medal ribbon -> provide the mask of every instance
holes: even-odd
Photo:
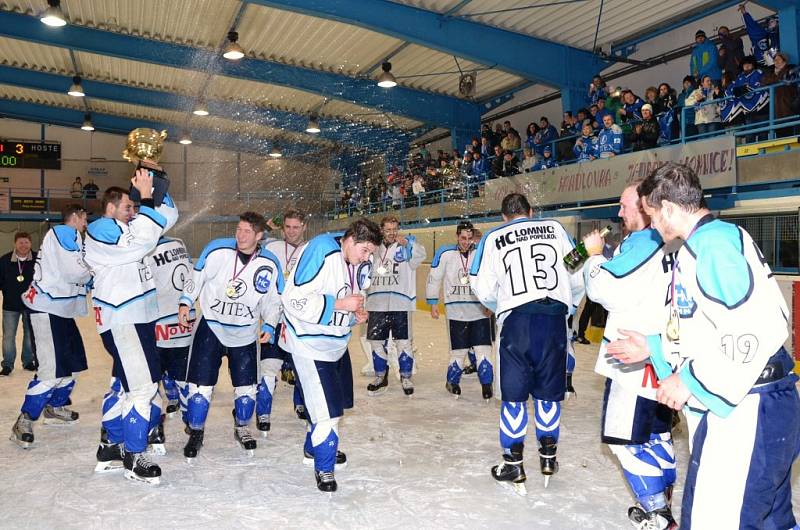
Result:
[[[234,262],[233,275],[229,283],[230,284],[237,279],[239,275],[243,272],[256,255],[258,252],[259,248],[258,245],[242,268],[237,273],[237,266],[239,261],[239,251],[237,248]]]
[[[289,265],[293,257],[300,245],[295,246],[290,256],[288,253],[288,243],[284,240],[285,248],[286,261],[285,268],[285,272],[289,273]]]
[[[469,265],[470,249],[466,250],[467,255],[466,259],[464,259],[463,254],[459,248],[459,256],[462,266],[463,271],[464,269],[465,276],[469,276]]]

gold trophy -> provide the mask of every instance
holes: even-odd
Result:
[[[158,131],[148,128],[137,128],[128,133],[126,147],[122,153],[124,159],[136,165],[136,169],[146,168],[153,178],[153,200],[156,207],[161,205],[169,187],[169,183],[166,172],[161,169],[157,165],[163,152],[163,145],[167,135],[167,130]],[[130,199],[137,203],[141,202],[140,194],[136,188],[130,187]]]

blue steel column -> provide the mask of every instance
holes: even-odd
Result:
[[[780,37],[780,46],[781,50],[789,55],[789,62],[796,65],[800,59],[800,9],[795,5],[786,5],[778,10]]]

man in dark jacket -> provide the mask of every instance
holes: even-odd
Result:
[[[720,43],[718,50],[718,64],[723,72],[730,74],[731,78],[734,79],[738,76],[741,61],[744,57],[743,44],[741,37],[734,37],[730,35],[730,29],[726,26],[720,26],[718,32]]]
[[[494,158],[492,158],[491,165],[492,176],[495,178],[499,177],[504,176],[503,171],[503,163],[504,159],[503,150],[499,144],[494,146]]]
[[[640,151],[657,147],[660,134],[660,128],[657,120],[653,114],[653,110],[650,104],[646,104],[641,107],[642,117],[641,122],[634,125],[634,130],[631,137],[633,151]]]
[[[31,251],[31,236],[26,232],[17,232],[15,236],[15,246],[13,251],[0,257],[0,286],[3,296],[3,315],[2,319],[3,337],[3,354],[1,375],[7,376],[13,371],[16,355],[16,337],[20,316],[23,321],[23,334],[22,363],[25,370],[36,371],[36,361],[32,351],[30,335],[30,321],[23,311],[22,295],[28,288],[33,278],[36,253]]]

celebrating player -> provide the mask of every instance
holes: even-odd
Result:
[[[478,361],[477,367],[483,398],[489,400],[492,396],[493,366],[490,360],[491,348],[490,311],[481,305],[470,286],[469,271],[474,258],[475,250],[472,240],[472,224],[467,221],[459,223],[456,229],[458,244],[440,247],[435,254],[430,270],[426,290],[427,303],[431,306],[431,316],[435,319],[439,319],[438,300],[442,283],[444,283],[444,299],[447,317],[450,345],[450,362],[447,369],[446,380],[446,389],[457,397],[461,394],[460,381],[468,351],[472,348]]]
[[[241,213],[234,238],[225,238],[212,241],[206,246],[193,268],[191,279],[185,283],[178,311],[180,324],[189,327],[191,309],[198,298],[202,314],[193,331],[187,372],[188,392],[187,420],[190,431],[183,455],[188,459],[195,458],[203,444],[205,424],[223,355],[228,355],[229,369],[234,390],[234,437],[243,449],[252,454],[258,445],[247,427],[255,410],[257,375],[257,340],[264,344],[272,340],[280,309],[279,297],[284,281],[279,261],[273,254],[259,245],[266,226],[266,220],[256,212]],[[264,321],[259,335],[258,329],[259,319]]]
[[[682,238],[685,242],[676,255],[661,335],[648,336],[632,331],[621,331],[622,338],[609,344],[608,351],[622,362],[632,363],[650,359],[660,379],[657,400],[675,410],[688,409],[687,419],[690,427],[691,457],[684,489],[680,528],[795,528],[796,521],[792,511],[791,468],[800,448],[800,398],[796,388],[797,376],[792,373],[794,362],[782,345],[787,337],[788,310],[778,285],[761,252],[748,233],[740,227],[715,219],[705,206],[698,176],[689,167],[669,162],[652,173],[637,187],[644,209],[665,241]]]
[[[375,250],[372,284],[368,292],[366,309],[370,312],[367,327],[367,338],[371,344],[375,379],[367,388],[370,395],[376,395],[386,391],[388,384],[388,357],[386,345],[390,333],[398,353],[398,362],[402,388],[406,396],[414,393],[412,378],[414,361],[414,355],[411,343],[411,311],[415,310],[416,292],[416,270],[425,258],[426,254],[424,247],[416,241],[414,236],[403,236],[398,233],[399,222],[396,217],[388,216],[381,220],[382,242]]]
[[[261,379],[257,389],[256,407],[257,425],[258,430],[265,436],[270,429],[270,416],[272,408],[274,390],[277,382],[277,375],[285,363],[291,366],[291,356],[279,347],[278,340],[261,346],[260,359]],[[277,257],[282,268],[284,279],[288,278],[295,266],[299,255],[299,251],[305,243],[303,239],[306,227],[304,214],[297,210],[291,209],[284,213],[282,223],[284,240],[271,240],[264,246]],[[299,416],[305,414],[299,390],[295,385],[294,394],[294,401],[295,409]],[[279,323],[276,329],[276,336],[280,336],[282,325]]]
[[[523,453],[527,424],[527,401],[530,394],[534,398],[536,433],[539,444],[540,466],[547,486],[550,476],[558,471],[556,456],[560,419],[560,403],[565,397],[566,335],[566,316],[572,301],[569,276],[563,261],[564,256],[573,250],[572,239],[557,221],[546,219],[531,219],[532,211],[526,196],[513,192],[502,199],[501,212],[505,223],[487,233],[480,242],[470,271],[472,288],[481,302],[496,314],[500,328],[499,358],[501,399],[500,441],[504,451],[503,463],[492,468],[492,476],[499,481],[509,481],[523,495],[526,477],[523,465]]]
[[[156,204],[152,198],[153,176],[147,168],[139,168],[132,179],[132,184],[141,195],[141,205],[138,215],[133,216],[133,203],[125,189],[114,187],[107,189],[102,200],[104,216],[90,224],[87,230],[85,261],[94,272],[93,303],[97,328],[106,349],[113,358],[112,385],[103,403],[103,428],[97,456],[99,470],[114,467],[122,452],[126,478],[156,484],[160,482],[161,468],[147,457],[146,452],[151,411],[161,374],[159,360],[155,348],[155,322],[158,317],[155,283],[144,259],[155,247],[161,235],[174,225],[178,217],[178,211],[169,195],[164,196],[163,204]]]
[[[659,233],[650,226],[650,219],[641,208],[636,182],[628,186],[621,195],[619,215],[628,234],[608,261],[602,254],[603,240],[596,231],[583,239],[588,252],[596,254],[589,258],[584,267],[587,295],[608,310],[609,314],[595,369],[597,373],[606,377],[602,414],[601,439],[619,459],[625,476],[640,505],[629,508],[628,515],[636,528],[648,523],[657,529],[668,528],[674,523],[670,509],[671,489],[676,477],[674,452],[671,438],[672,410],[656,401],[657,381],[651,365],[642,363],[634,366],[622,366],[606,354],[606,345],[619,337],[618,329],[639,329],[648,333],[658,333],[662,326],[663,298],[668,289],[676,245],[665,246]]]
[[[34,355],[38,362],[37,373],[29,384],[19,416],[12,430],[12,441],[24,448],[29,448],[35,440],[31,425],[44,413],[44,424],[72,424],[78,421],[79,414],[66,408],[70,401],[70,395],[75,385],[75,374],[87,369],[86,353],[74,317],[87,315],[86,294],[91,275],[83,257],[83,243],[81,234],[87,227],[86,212],[81,206],[73,204],[65,207],[61,214],[64,223],[51,228],[44,237],[35,265],[33,281],[22,299],[30,318],[33,340]]]
[[[297,377],[310,421],[310,430],[306,437],[304,452],[313,457],[316,482],[320,491],[333,492],[338,488],[333,471],[336,465],[346,462],[345,454],[338,451],[338,423],[345,410],[353,407],[353,387],[351,362],[347,347],[353,325],[367,321],[363,292],[369,286],[370,276],[370,258],[381,237],[379,227],[365,218],[354,222],[343,235],[324,234],[316,237],[300,250],[297,265],[290,274],[282,299],[284,310],[284,325],[279,345],[291,354]]]

